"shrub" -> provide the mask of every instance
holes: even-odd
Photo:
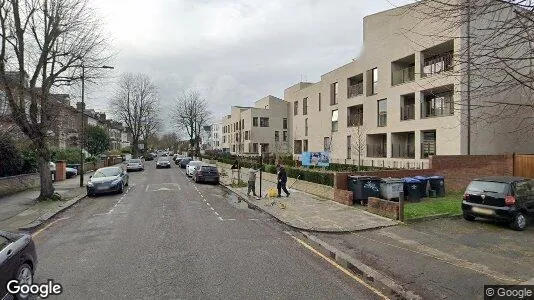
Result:
[[[15,146],[14,140],[7,133],[2,133],[0,136],[0,157],[3,159],[0,159],[0,177],[17,175],[22,173],[23,167],[23,159],[21,154],[19,150]]]
[[[78,148],[66,148],[64,149],[53,149],[52,160],[54,161],[63,160],[67,162],[67,164],[79,164],[80,162],[80,149]]]

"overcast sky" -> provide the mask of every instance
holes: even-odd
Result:
[[[270,94],[282,98],[284,89],[300,81],[318,81],[321,74],[347,63],[358,56],[362,45],[362,24],[364,16],[410,2],[406,0],[249,0],[92,0],[91,4],[96,7],[112,40],[112,47],[118,52],[109,79],[99,86],[88,86],[87,106],[106,112],[113,85],[118,76],[123,72],[147,73],[158,87],[162,107],[167,108],[173,103],[179,92],[185,89],[197,89],[206,98],[216,119],[229,113],[231,105],[252,105],[254,101]],[[173,130],[170,124],[166,124],[165,131]]]

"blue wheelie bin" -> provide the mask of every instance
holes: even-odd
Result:
[[[354,203],[360,203],[363,205],[367,204],[368,197],[375,197],[380,198],[380,183],[381,179],[377,177],[373,176],[349,176],[349,180],[348,185],[349,190],[353,191],[353,199]]]
[[[437,197],[444,197],[445,195],[445,190],[444,177],[442,176],[431,176],[430,178],[429,176],[430,189],[435,191]]]
[[[429,177],[423,176],[416,176],[412,178],[414,178],[420,181],[421,182],[420,187],[420,197],[423,198],[428,196],[427,193],[427,186],[429,181]]]
[[[421,188],[420,189],[421,181],[417,179],[409,177],[402,179],[404,183],[404,194],[408,201],[411,202],[420,202],[421,196],[420,194]]]

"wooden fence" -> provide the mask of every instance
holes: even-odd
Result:
[[[516,155],[518,154],[514,155],[514,176],[517,176],[530,178],[534,178],[534,155]]]

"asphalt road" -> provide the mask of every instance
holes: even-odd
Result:
[[[130,186],[123,195],[107,195],[94,198],[86,198],[60,215],[34,236],[38,251],[39,263],[35,281],[44,282],[49,278],[63,285],[64,293],[56,298],[65,299],[114,299],[118,298],[185,299],[376,299],[377,295],[301,245],[287,233],[290,229],[263,213],[250,209],[221,186],[192,183],[176,165],[169,169],[155,169],[154,162],[147,162],[145,172],[130,173]]]

